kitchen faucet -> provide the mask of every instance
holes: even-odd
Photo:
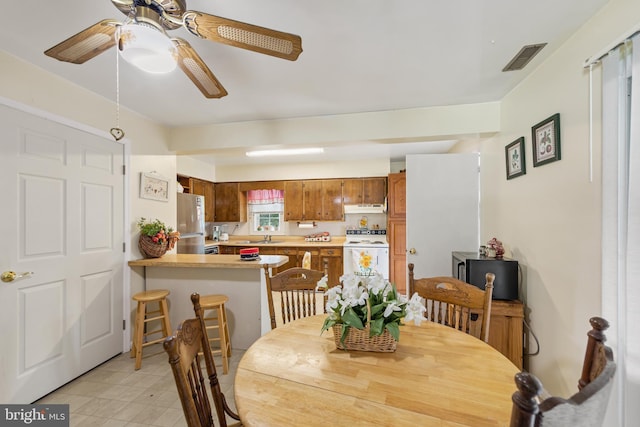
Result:
[[[264,237],[264,241],[267,242],[271,242],[271,237],[273,236],[269,235],[265,235]]]

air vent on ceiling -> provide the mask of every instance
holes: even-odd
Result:
[[[514,57],[503,69],[502,72],[509,71],[521,70],[545,47],[547,43],[543,43],[541,44],[537,44],[524,46]]]

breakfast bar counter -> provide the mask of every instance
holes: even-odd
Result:
[[[288,256],[270,255],[261,255],[259,260],[243,261],[236,255],[218,255],[196,254],[166,254],[159,258],[152,258],[129,261],[129,266],[134,267],[154,267],[177,268],[212,268],[216,269],[225,268],[256,269],[260,270],[266,265],[270,268],[278,267],[285,264],[288,260]]]
[[[131,268],[143,268],[146,290],[165,289],[171,291],[168,297],[171,326],[174,331],[183,320],[195,317],[190,297],[195,291],[201,295],[222,294],[228,296],[229,301],[225,303],[231,340],[232,348],[246,349],[262,335],[271,329],[266,294],[266,284],[263,267],[275,268],[288,263],[288,256],[272,255],[262,255],[256,260],[244,261],[237,255],[171,254],[166,254],[159,258],[133,260],[128,263]]]

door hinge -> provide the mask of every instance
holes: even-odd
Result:
[[[126,175],[126,165],[123,164],[122,167],[122,174],[125,175]]]
[[[124,254],[126,251],[126,242],[123,242],[123,245],[122,248]]]
[[[126,321],[127,320],[123,319],[123,330],[126,330]]]

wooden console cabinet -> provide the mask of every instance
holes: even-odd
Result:
[[[523,331],[524,307],[522,301],[512,301],[492,300],[489,339],[489,344],[508,358],[521,370],[523,366]]]

